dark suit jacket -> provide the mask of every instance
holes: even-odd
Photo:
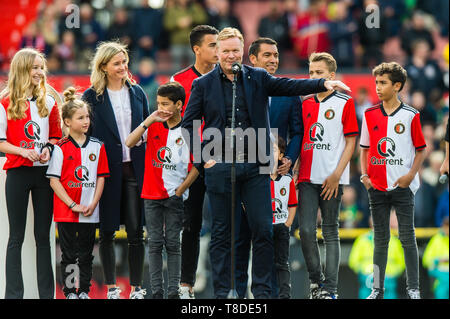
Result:
[[[301,115],[302,113],[301,108],[302,106],[300,97],[296,96],[292,97],[279,97],[273,96],[271,100],[269,111],[270,124],[271,128],[278,128],[278,135],[284,139],[287,143],[289,136],[290,140],[285,153],[285,157],[290,157],[293,166],[300,153],[303,134],[303,121]]]
[[[122,186],[122,147],[117,125],[111,103],[106,89],[97,99],[95,90],[91,87],[85,91],[82,98],[92,107],[91,118],[91,126],[89,132],[90,135],[99,139],[104,143],[107,156],[110,173],[110,177],[106,178],[104,190],[100,202],[100,226],[101,230],[108,231],[118,230],[121,223],[120,218]],[[138,85],[131,85],[127,83],[129,90],[132,118],[131,132],[149,115],[147,98],[142,88]],[[145,163],[145,143],[130,149],[130,154],[133,167],[139,190],[139,196],[142,191]],[[143,202],[141,206],[143,210]]]
[[[326,91],[324,84],[324,79],[313,80],[309,79],[298,79],[280,78],[272,76],[264,69],[242,65],[242,73],[245,98],[251,123],[251,127],[253,127],[257,133],[258,128],[262,128],[266,129],[265,140],[265,150],[260,146],[261,142],[257,140],[257,148],[259,152],[263,152],[262,156],[269,157],[271,145],[269,134],[268,99],[269,96],[293,96],[306,95]],[[226,112],[220,75],[218,64],[215,69],[201,77],[194,80],[192,86],[191,95],[188,102],[182,123],[182,127],[186,129],[189,134],[191,149],[193,145],[193,120],[200,120],[204,117],[204,131],[209,128],[216,128],[220,129],[223,139],[225,136]],[[202,149],[211,140],[204,138],[202,145]],[[199,161],[194,156],[194,161]],[[269,162],[263,163],[259,164],[269,164]],[[200,165],[196,163],[197,168]]]

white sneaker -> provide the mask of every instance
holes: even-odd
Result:
[[[69,293],[66,297],[66,299],[79,299],[78,295],[74,293]]]
[[[377,288],[373,288],[371,294],[365,299],[384,299],[384,287],[383,289]]]
[[[322,291],[322,284],[311,283],[310,286],[310,292],[309,299],[322,299],[320,298]]]
[[[320,293],[318,300],[319,299],[338,299],[338,295],[333,293],[331,293],[325,290],[322,290]]]
[[[120,295],[121,291],[120,288],[117,287],[109,289],[107,295],[107,299],[120,299]]]
[[[91,299],[88,295],[87,293],[83,292],[82,292],[78,295],[78,299]]]
[[[146,289],[137,288],[136,287],[134,291],[130,293],[129,299],[145,299],[144,297],[146,294]]]
[[[179,290],[180,294],[180,299],[195,299],[194,293],[193,292],[191,293],[189,289],[189,287],[183,286],[181,286]]]
[[[411,299],[421,299],[420,294],[420,293],[419,289],[408,289],[407,292],[408,298]]]

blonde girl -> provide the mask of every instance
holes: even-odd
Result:
[[[67,299],[89,299],[90,284],[92,273],[93,250],[95,241],[96,226],[99,221],[99,213],[98,204],[103,190],[105,177],[109,175],[105,149],[102,142],[86,135],[90,125],[89,106],[76,96],[74,87],[70,87],[64,91],[64,102],[62,106],[62,116],[65,126],[69,129],[68,136],[62,139],[55,145],[53,155],[46,174],[54,191],[54,221],[58,223],[58,230],[62,255],[61,262],[61,271],[63,286],[63,291]],[[78,287],[67,284],[67,278],[73,271],[73,265],[77,265],[79,269]]]
[[[53,193],[45,176],[46,169],[52,153],[54,143],[61,138],[61,129],[59,111],[54,98],[47,94],[46,83],[46,60],[42,54],[32,48],[26,48],[17,52],[12,60],[6,88],[0,101],[0,151],[6,154],[6,162],[3,169],[8,171],[5,185],[9,227],[9,236],[6,259],[6,287],[5,298],[18,299],[23,298],[24,289],[21,268],[21,252],[25,231],[28,202],[30,191],[32,195],[34,217],[34,233],[36,244],[37,274],[39,297],[43,299],[49,299],[54,297],[54,278],[52,269],[49,237],[52,215],[52,197]]]

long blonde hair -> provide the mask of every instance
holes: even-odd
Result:
[[[49,116],[49,110],[46,104],[46,74],[47,70],[46,65],[46,61],[44,55],[36,50],[31,48],[25,48],[18,51],[14,56],[12,60],[8,77],[7,85],[5,89],[1,94],[4,97],[8,95],[10,100],[7,112],[8,119],[13,120],[23,119],[28,106],[26,102],[28,98],[26,94],[28,88],[33,86],[32,95],[36,98],[36,103],[39,116],[43,118]],[[34,86],[32,85],[30,74],[36,57],[42,58],[44,66],[43,76],[38,86]]]
[[[107,75],[102,68],[107,65],[110,60],[117,54],[123,52],[127,60],[127,64],[129,61],[129,56],[127,50],[127,46],[117,41],[111,41],[109,42],[103,42],[97,47],[95,55],[92,61],[91,68],[91,72],[90,81],[96,93],[97,97],[103,93],[107,85]],[[137,84],[132,78],[130,73],[128,72],[127,76],[123,80],[123,84],[128,81],[132,85]]]

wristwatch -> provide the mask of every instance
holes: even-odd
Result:
[[[360,182],[363,183],[363,178],[365,177],[369,177],[369,175],[367,174],[362,174],[360,177]]]
[[[140,125],[140,126],[144,128],[144,130],[147,130],[148,128],[144,123],[143,121]]]

